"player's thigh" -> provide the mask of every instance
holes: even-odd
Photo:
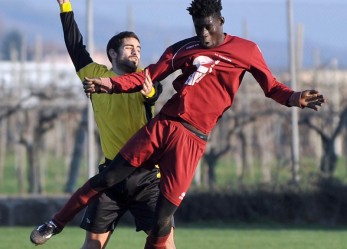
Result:
[[[96,233],[88,232],[87,230],[84,243],[82,247],[82,249],[102,249],[106,248],[106,246],[111,235],[111,232],[101,233]]]
[[[138,191],[136,196],[131,199],[131,203],[129,207],[129,210],[133,217],[135,221],[136,231],[143,231],[148,232],[152,227],[155,213],[155,209],[158,197],[159,191],[158,180],[148,186]]]
[[[122,198],[118,195],[114,189],[113,189],[106,193],[102,194],[100,197],[89,205],[88,206],[85,212],[81,222],[80,227],[85,230],[92,233],[99,234],[105,233],[114,230],[118,223],[120,219],[128,209],[123,205]]]
[[[171,133],[170,142],[166,144],[165,150],[158,162],[161,174],[160,185],[160,191],[165,197],[169,201],[178,207],[184,198],[194,176],[196,168],[206,148],[206,141],[200,138],[179,123],[173,123],[178,126],[175,132]]]

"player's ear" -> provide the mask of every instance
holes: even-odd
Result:
[[[225,18],[221,16],[220,18],[220,22],[222,26],[225,22]]]
[[[115,50],[113,49],[109,49],[108,53],[111,58],[116,58],[117,54]]]

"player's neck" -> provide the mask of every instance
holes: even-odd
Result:
[[[116,74],[119,75],[123,75],[127,72],[124,72],[124,70],[122,70],[117,67],[113,66],[111,70]]]

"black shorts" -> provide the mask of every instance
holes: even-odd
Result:
[[[140,167],[126,179],[105,192],[99,198],[88,205],[85,212],[80,225],[81,228],[94,233],[103,233],[113,231],[117,225],[121,217],[129,210],[135,219],[136,231],[149,231],[152,226],[156,203],[159,193],[159,168],[148,169]],[[99,166],[99,171],[106,167],[109,160],[105,164]]]

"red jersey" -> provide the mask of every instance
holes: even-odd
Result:
[[[167,48],[157,63],[148,66],[148,70],[152,80],[162,80],[175,71],[180,69],[183,72],[173,82],[173,86],[177,93],[172,96],[162,108],[160,112],[171,117],[180,117],[201,131],[207,134],[209,133],[226,110],[232,105],[234,98],[246,71],[250,72],[257,81],[264,92],[265,96],[271,98],[281,104],[286,105],[289,98],[294,91],[277,80],[272,74],[265,62],[259,47],[253,42],[234,36],[226,35],[224,42],[220,45],[216,47],[207,49],[200,46],[198,39],[194,37],[180,41]],[[131,92],[140,90],[144,81],[144,73],[130,74],[111,78],[114,92]]]

